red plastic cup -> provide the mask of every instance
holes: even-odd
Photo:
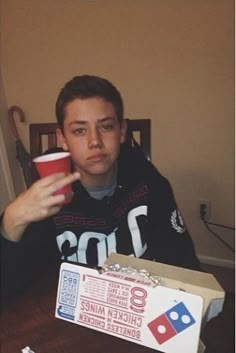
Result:
[[[69,174],[71,171],[71,160],[70,153],[68,152],[59,152],[55,153],[47,154],[34,158],[33,161],[40,177],[42,178],[50,175],[56,173],[64,172],[65,174]],[[60,189],[55,192],[55,195],[62,194],[67,194],[71,193],[72,189],[71,184],[69,184],[64,187]],[[70,202],[70,200],[66,200],[62,203],[65,204]]]

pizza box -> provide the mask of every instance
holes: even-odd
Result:
[[[55,314],[57,318],[61,319],[127,340],[137,344],[149,347],[163,353],[177,353],[181,352],[196,353],[203,353],[205,347],[199,339],[201,330],[203,316],[206,311],[205,294],[197,290],[199,286],[196,281],[188,280],[185,270],[181,280],[179,275],[182,271],[177,268],[164,265],[122,255],[112,254],[101,269],[90,268],[70,263],[62,263],[59,278]],[[108,268],[118,263],[121,267],[135,268],[141,271],[138,275],[118,271],[114,272]],[[141,272],[143,275],[143,269],[152,275],[147,278],[140,277]],[[152,278],[157,277],[161,280],[157,284]],[[208,298],[218,299],[212,293]],[[190,287],[185,286],[188,282],[192,283]],[[205,289],[205,284],[201,286]]]
[[[136,258],[135,257],[112,253],[105,263],[105,265],[119,264],[121,266],[134,268],[139,270],[144,269],[148,271],[151,274],[159,277],[161,285],[170,288],[185,291],[185,292],[201,296],[204,300],[202,322],[202,328],[204,328],[205,324],[211,319],[216,316],[222,311],[225,297],[225,291],[213,275],[208,273],[196,271],[147,260]]]

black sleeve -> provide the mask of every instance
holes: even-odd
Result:
[[[157,172],[153,171],[150,186],[150,217],[152,226],[151,233],[151,239],[153,255],[156,261],[180,267],[201,271],[200,264],[195,252],[194,244],[187,230],[182,217],[176,203],[171,186],[167,179],[162,176]]]
[[[0,241],[1,251],[0,255],[1,265],[1,297],[3,298],[8,297],[18,292],[23,290],[33,281],[37,279],[40,274],[44,272],[46,268],[56,260],[56,250],[54,232],[51,221],[45,221],[32,223],[26,230],[22,238],[19,242],[13,242],[6,239],[2,236],[0,236]]]

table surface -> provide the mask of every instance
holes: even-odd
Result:
[[[36,353],[73,353],[77,352],[90,353],[102,353],[106,352],[119,353],[129,352],[130,353],[145,353],[158,352],[151,349],[87,328],[62,320],[55,318],[55,309],[57,288],[59,272],[59,267],[49,271],[28,289],[7,301],[2,304],[1,317],[1,326],[0,335],[1,353],[21,353],[22,349],[28,346]],[[225,325],[223,312],[217,319],[217,327],[219,327],[221,320]],[[209,337],[205,331],[204,338],[209,341]],[[210,335],[214,337],[214,332],[211,327]],[[206,353],[217,353],[209,350],[208,349]],[[222,338],[224,341],[224,334]]]

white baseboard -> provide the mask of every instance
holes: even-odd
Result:
[[[235,268],[235,262],[234,260],[230,260],[219,258],[212,257],[203,255],[198,255],[198,259],[199,259],[201,263],[211,265],[228,268]]]

